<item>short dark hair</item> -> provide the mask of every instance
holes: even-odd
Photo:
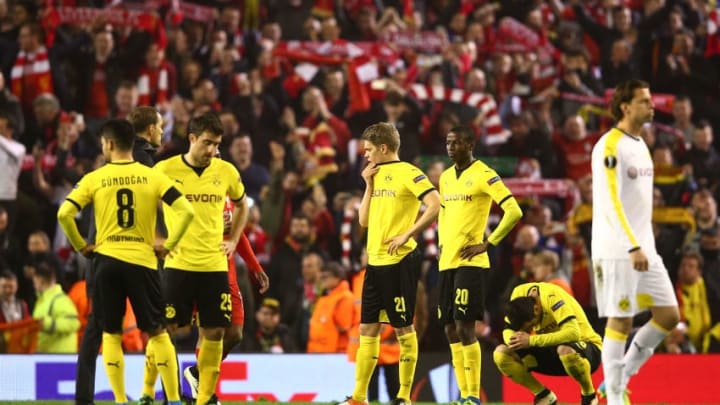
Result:
[[[155,108],[147,106],[140,106],[133,109],[127,118],[133,126],[136,134],[142,133],[148,130],[151,125],[156,125],[158,121],[158,112]]]
[[[206,112],[199,116],[192,118],[188,126],[188,132],[193,134],[199,137],[203,132],[209,132],[215,136],[222,136],[224,133],[224,128],[217,114],[213,112]]]
[[[394,90],[389,90],[386,94],[384,101],[385,104],[393,106],[397,106],[401,104],[403,102],[404,98],[398,91]]]
[[[460,126],[455,126],[450,129],[449,133],[453,133],[460,138],[464,142],[471,144],[475,142],[475,134],[471,128],[467,126],[459,125]]]
[[[346,270],[339,262],[332,261],[325,264],[322,269],[321,272],[329,273],[333,276],[339,279],[345,279],[347,274]]]
[[[0,272],[0,279],[6,279],[13,280],[17,280],[17,277],[15,273],[8,269],[6,269],[1,271]]]
[[[44,279],[49,280],[56,280],[56,272],[55,263],[48,256],[48,254],[42,254],[34,254],[30,264],[35,270],[35,275]]]
[[[307,222],[308,224],[312,225],[312,222],[310,218],[300,211],[297,211],[292,215],[291,220],[303,220]]]
[[[135,134],[133,126],[129,121],[122,119],[110,119],[100,127],[100,136],[111,139],[120,151],[132,151],[134,144]]]
[[[535,318],[534,308],[536,301],[534,297],[528,296],[514,298],[507,306],[506,313],[510,328],[516,330],[520,330],[523,325]]]
[[[682,256],[681,261],[685,259],[691,259],[695,260],[698,265],[698,267],[702,270],[704,266],[704,259],[703,257],[698,251],[694,250],[689,250],[685,252],[684,252]]]
[[[622,83],[621,83],[616,87],[610,103],[610,110],[613,117],[617,122],[624,118],[624,114],[620,108],[621,104],[630,102],[633,98],[637,89],[642,89],[649,88],[649,84],[644,81],[636,79],[631,79]]]
[[[118,85],[118,89],[122,88],[127,89],[136,89],[137,87],[136,83],[132,81],[128,80],[122,80]]]

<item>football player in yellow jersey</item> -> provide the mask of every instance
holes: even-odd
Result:
[[[481,350],[475,332],[475,321],[482,320],[485,310],[485,299],[490,265],[487,250],[489,245],[497,245],[512,229],[522,216],[522,212],[516,200],[495,171],[472,156],[475,135],[469,127],[458,126],[451,129],[446,138],[446,147],[449,156],[455,164],[443,172],[439,180],[439,189],[443,204],[438,219],[439,246],[440,294],[438,313],[450,345],[453,367],[460,392],[460,398],[456,404],[472,405],[480,403]],[[493,201],[505,211],[500,222],[493,232],[486,239],[485,234],[491,206]]]
[[[190,146],[187,153],[157,163],[155,169],[164,173],[178,184],[180,190],[195,208],[195,215],[186,235],[178,245],[177,251],[165,261],[167,301],[166,316],[171,328],[190,324],[194,307],[197,307],[197,317],[201,338],[197,364],[199,374],[197,404],[202,405],[216,402],[214,396],[223,350],[223,337],[225,329],[231,325],[232,303],[228,279],[228,256],[234,252],[246,222],[248,210],[244,187],[237,170],[232,164],[215,157],[223,135],[223,125],[215,113],[206,113],[192,119],[188,127]],[[227,195],[235,204],[229,237],[225,240],[223,213]],[[176,225],[176,218],[172,212],[167,212],[165,217],[168,229],[172,232]],[[146,384],[143,390],[143,395],[153,395],[152,387]],[[151,374],[154,370],[146,368],[146,372]]]
[[[178,387],[178,373],[175,350],[166,329],[157,258],[163,258],[177,246],[192,220],[193,208],[168,177],[134,161],[132,155],[135,133],[131,124],[124,120],[110,120],[101,128],[100,133],[103,154],[108,162],[105,166],[84,176],[69,195],[58,211],[58,220],[74,248],[86,256],[93,256],[96,285],[93,296],[93,309],[99,312],[103,334],[103,360],[116,403],[127,403],[124,382],[124,362],[121,344],[126,301],[129,297],[139,328],[151,336],[147,346],[148,360],[158,366],[165,387]],[[178,222],[164,244],[153,247],[157,208],[160,199],[170,207]],[[97,229],[96,245],[86,244],[79,232],[74,218],[78,211],[90,203],[94,204]],[[169,403],[180,403],[179,390],[167,390]]]
[[[594,405],[598,404],[591,376],[601,363],[602,339],[593,329],[579,303],[562,288],[554,284],[542,282],[521,284],[513,289],[506,314],[503,335],[504,344],[497,346],[494,353],[494,361],[502,373],[517,383],[529,389],[535,396],[534,404],[550,405],[558,403],[556,395],[537,380],[530,372],[536,372],[548,375],[569,375],[581,385],[581,405]]]
[[[413,326],[417,285],[421,261],[421,256],[413,237],[434,221],[440,208],[439,195],[424,173],[414,166],[399,160],[400,137],[396,128],[388,123],[378,123],[367,128],[362,135],[368,165],[361,174],[367,184],[359,210],[359,225],[368,228],[367,245],[368,263],[362,292],[360,334],[356,365],[356,382],[352,395],[345,400],[344,405],[356,405],[367,404],[367,393],[369,382],[375,368],[380,348],[379,336],[381,323],[390,323],[395,329],[401,347],[400,352],[399,376],[400,388],[393,404],[410,404],[410,396],[418,354],[417,336]],[[418,219],[421,201],[427,207]]]

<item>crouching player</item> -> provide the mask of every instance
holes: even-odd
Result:
[[[494,353],[494,361],[501,372],[515,382],[529,389],[535,395],[534,404],[551,405],[558,403],[556,395],[536,379],[531,372],[557,376],[568,375],[581,385],[581,405],[594,405],[598,403],[590,374],[597,369],[601,362],[602,339],[592,328],[578,302],[564,290],[556,285],[542,282],[521,284],[512,291],[510,302],[507,307],[503,337],[505,343],[497,346]]]

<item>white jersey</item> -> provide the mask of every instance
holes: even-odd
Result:
[[[630,135],[614,127],[602,136],[593,148],[592,155],[593,193],[592,248],[592,259],[628,259],[628,251],[639,246],[651,261],[657,256],[652,226],[653,198],[653,164],[649,149],[642,138]]]

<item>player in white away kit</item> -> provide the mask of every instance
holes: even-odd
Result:
[[[617,86],[611,102],[611,111],[618,124],[601,137],[592,151],[593,197],[592,258],[599,316],[608,318],[603,342],[602,359],[605,378],[604,389],[609,405],[619,405],[627,402],[625,391],[630,377],[636,373],[652,354],[655,348],[676,325],[679,319],[678,305],[668,273],[656,250],[652,226],[653,164],[647,145],[638,134],[643,124],[653,121],[653,105],[648,84],[638,80],[630,80]],[[625,353],[626,340],[635,314],[648,308],[652,311],[652,319],[638,330],[629,348]]]

